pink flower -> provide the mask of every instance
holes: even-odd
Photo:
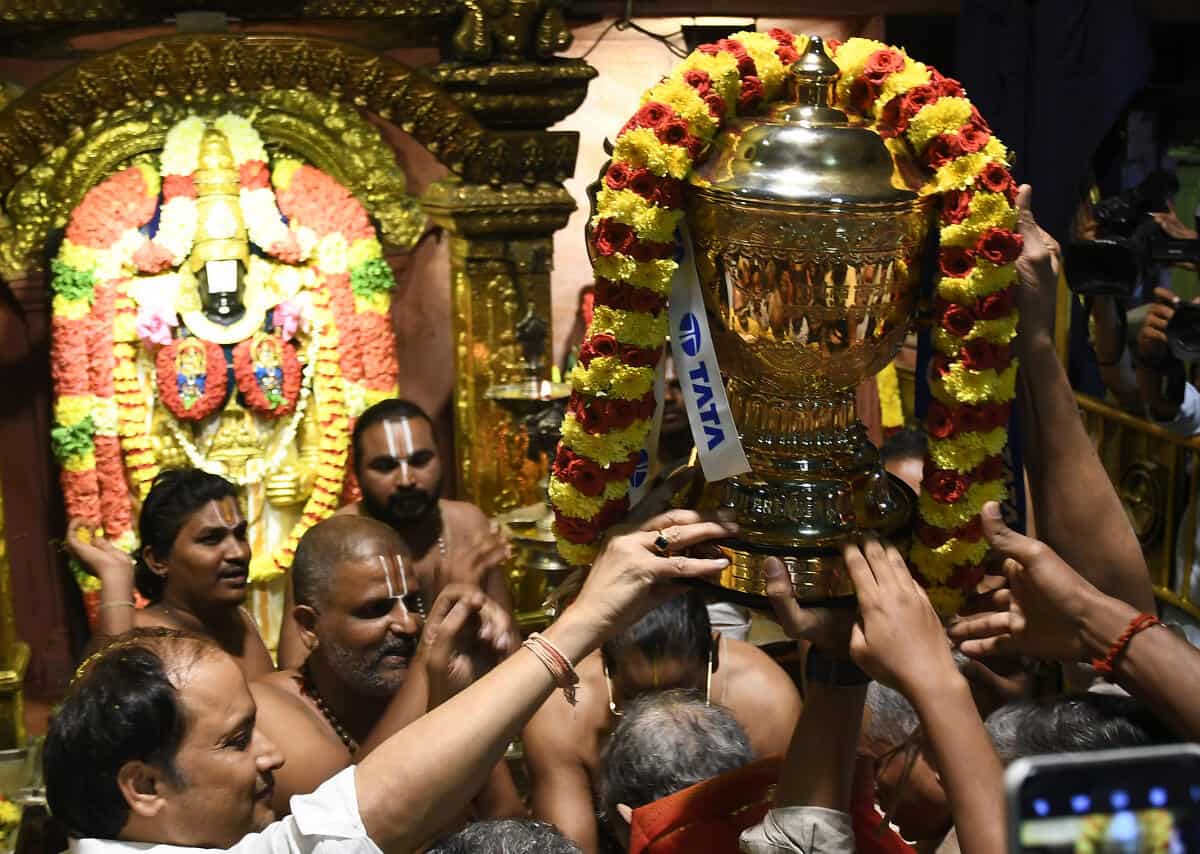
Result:
[[[143,341],[160,345],[165,345],[171,343],[173,336],[173,329],[177,324],[177,319],[174,313],[164,304],[149,303],[140,307],[136,320],[136,332]]]
[[[306,330],[310,327],[310,320],[308,314],[308,305],[298,298],[294,297],[277,305],[274,310],[273,319],[275,327],[281,331],[283,338],[287,340],[295,337],[298,330],[302,328]]]

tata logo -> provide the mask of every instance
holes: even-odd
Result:
[[[639,453],[638,460],[634,472],[630,478],[630,482],[631,488],[636,489],[641,487],[646,480],[649,468],[649,455],[646,449],[642,449]]]
[[[713,450],[725,441],[725,433],[721,424],[720,415],[713,395],[713,380],[710,375],[707,363],[703,359],[688,371],[690,394],[693,397],[707,443],[708,450]],[[684,345],[686,351],[687,345],[685,338]],[[719,375],[716,380],[720,380]]]
[[[689,357],[695,357],[702,347],[702,340],[700,324],[694,313],[688,312],[681,318],[679,327],[680,339],[683,350]]]

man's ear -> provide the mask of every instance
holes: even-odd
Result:
[[[319,643],[315,628],[319,615],[315,609],[308,605],[296,605],[293,610],[293,617],[299,629],[301,641],[310,652],[316,649]]]
[[[117,784],[133,815],[142,818],[155,818],[167,807],[166,795],[169,791],[165,774],[159,768],[139,760],[132,760],[123,764],[117,772]]]
[[[620,818],[627,826],[631,825],[633,809],[624,803],[618,803],[616,806],[616,810]]]
[[[141,554],[146,565],[153,573],[161,578],[165,578],[168,574],[168,570],[165,562],[160,559],[155,555],[153,549],[148,545],[144,545]]]

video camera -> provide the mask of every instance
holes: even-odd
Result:
[[[1169,211],[1168,200],[1178,189],[1178,180],[1171,174],[1161,170],[1153,173],[1135,187],[1097,202],[1092,210],[1096,225],[1096,238],[1068,242],[1064,250],[1064,262],[1071,291],[1087,296],[1130,297],[1141,274],[1154,264],[1200,263],[1200,240],[1183,240],[1170,238],[1152,217],[1152,213]]]

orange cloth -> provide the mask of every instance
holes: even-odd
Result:
[[[856,763],[851,812],[858,854],[915,854],[915,849],[907,843],[890,826],[883,826],[883,818],[875,808],[875,761],[869,757],[860,755]]]
[[[738,851],[738,839],[742,831],[762,821],[770,805],[782,763],[781,757],[770,757],[752,763],[742,768],[700,783],[632,811],[630,833],[630,854],[727,854]]]

